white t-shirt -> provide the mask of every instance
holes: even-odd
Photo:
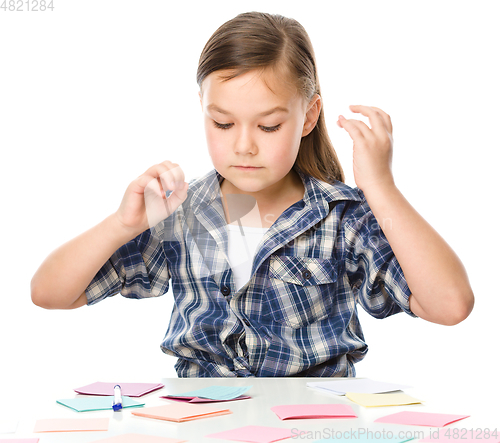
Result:
[[[237,289],[238,290],[246,284],[250,279],[253,261],[257,248],[268,228],[249,227],[233,225],[227,225],[228,239],[228,257],[233,273]]]

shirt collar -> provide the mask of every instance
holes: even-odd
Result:
[[[220,185],[224,178],[214,169],[209,172],[200,178],[195,180],[189,184],[189,189],[192,193],[191,202],[190,202],[193,212],[197,212],[204,209],[207,206],[211,204],[217,199],[221,199],[221,192]]]
[[[306,205],[315,206],[319,205],[322,206],[331,202],[344,200],[361,201],[363,200],[359,190],[356,188],[352,188],[345,184],[339,181],[335,181],[331,184],[320,180],[316,178],[303,173],[298,169],[298,173],[304,184],[305,192],[303,200]]]
[[[305,191],[303,199],[304,203],[309,206],[320,209],[322,208],[327,209],[330,202],[345,200],[362,201],[363,199],[361,191],[356,188],[352,188],[340,181],[336,181],[332,184],[324,182],[301,172],[297,171],[304,185]],[[192,193],[191,202],[191,207],[195,213],[203,209],[208,205],[212,204],[216,199],[221,198],[221,194],[220,185],[224,178],[214,169],[202,177],[190,183],[190,189]]]

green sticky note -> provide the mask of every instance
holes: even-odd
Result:
[[[243,387],[219,386],[211,386],[204,388],[179,394],[175,394],[176,397],[197,397],[210,399],[215,400],[231,400],[236,398],[243,394],[252,387],[251,386]]]
[[[57,403],[70,408],[78,412],[84,412],[113,409],[112,408],[114,396],[88,396],[84,397],[79,397],[68,399],[57,400]],[[126,408],[141,407],[145,405],[145,403],[140,403],[126,396],[122,396],[122,408]]]

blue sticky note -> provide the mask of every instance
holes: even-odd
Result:
[[[218,386],[211,386],[204,388],[179,394],[175,394],[176,397],[197,397],[210,399],[215,400],[231,400],[236,398],[248,391],[252,386],[242,387]]]
[[[83,412],[112,409],[114,398],[114,396],[89,396],[87,397],[79,397],[68,399],[57,400],[57,403],[70,408],[78,412]],[[122,408],[142,407],[146,403],[140,403],[126,396],[122,396]]]

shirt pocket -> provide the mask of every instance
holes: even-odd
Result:
[[[321,259],[292,256],[275,256],[270,258],[268,287],[266,291],[266,300],[272,317],[277,322],[293,328],[300,328],[321,320],[329,316],[332,311],[334,284],[337,280],[337,270],[331,259]]]

